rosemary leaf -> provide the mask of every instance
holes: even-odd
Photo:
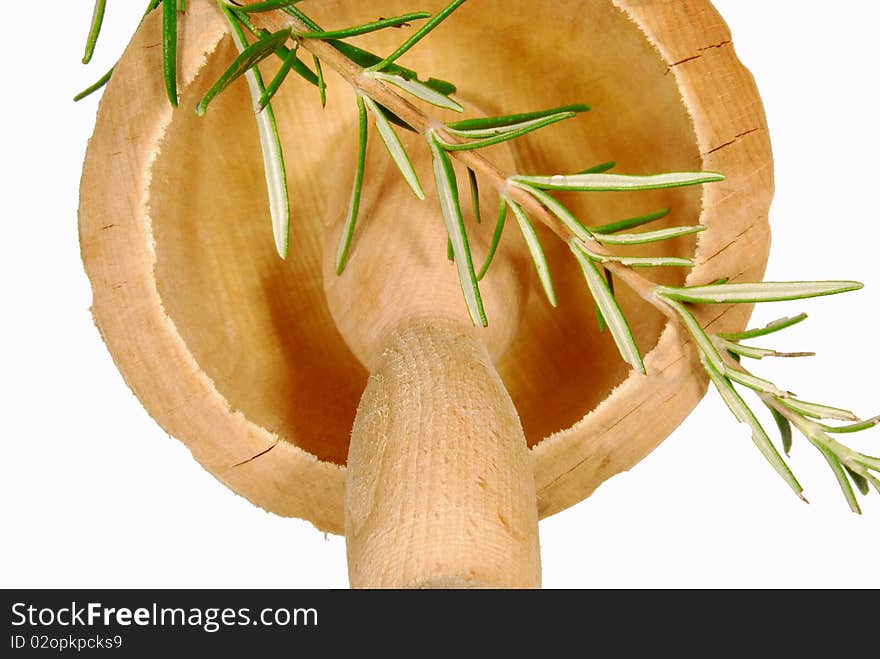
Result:
[[[514,179],[509,179],[512,185],[526,191],[555,215],[572,234],[579,239],[585,241],[592,238],[590,231],[560,202],[551,195],[543,191],[515,181]]]
[[[716,182],[724,180],[724,175],[710,172],[676,172],[645,176],[638,176],[615,174],[587,174],[540,176],[516,176],[517,180],[542,189],[577,191],[633,191],[662,189],[688,186]]]
[[[75,103],[82,100],[103,87],[108,83],[112,76],[115,69],[115,65],[113,66],[101,78],[91,85],[77,94],[73,99]]]
[[[497,251],[502,236],[508,209],[507,201],[504,197],[500,197],[498,216],[494,232],[486,258],[482,267],[478,275],[478,281],[480,281],[485,277]]]
[[[694,340],[701,355],[701,357],[706,363],[707,370],[711,369],[721,377],[726,368],[723,361],[714,344],[693,315],[685,306],[673,300],[663,298],[668,305],[680,316],[686,328]]]
[[[488,325],[469,246],[458,194],[458,188],[452,163],[433,133],[429,132],[427,137],[433,158],[435,181],[448,236],[452,242],[460,283],[472,322],[476,325],[485,327]]]
[[[880,416],[877,416],[865,421],[841,427],[833,427],[822,424],[819,424],[820,428],[825,432],[835,434],[846,434],[858,432],[872,428],[880,424]]]
[[[853,413],[849,411],[834,407],[801,401],[795,398],[789,398],[780,401],[785,406],[803,415],[818,419],[830,419],[844,421],[860,422],[860,419]]]
[[[87,64],[91,61],[102,26],[106,7],[106,0],[96,0],[94,5],[92,18],[82,61],[83,64]]]
[[[319,90],[320,100],[322,107],[326,107],[327,96],[326,93],[326,84],[321,63],[317,55],[313,55],[313,59],[317,80],[317,85]]]
[[[844,465],[844,468],[852,481],[856,486],[863,496],[870,493],[870,487],[866,478],[848,466]]]
[[[863,285],[857,282],[843,281],[827,281],[825,282],[765,282],[688,287],[680,288],[664,287],[662,293],[666,297],[683,301],[706,304],[727,303],[752,303],[785,301],[832,295],[861,289]]]
[[[470,192],[472,203],[472,211],[477,224],[481,224],[482,222],[479,191],[479,185],[476,174],[473,169],[467,168],[468,179]]]
[[[271,11],[279,9],[284,9],[300,1],[301,0],[265,0],[265,1],[248,5],[241,5],[233,3],[228,0],[224,0],[224,4],[229,8],[237,12],[250,13],[259,13]]]
[[[516,219],[533,261],[544,292],[551,305],[555,308],[557,304],[557,300],[548,263],[539,239],[532,224],[524,210],[518,204],[507,198],[507,203],[511,208]]]
[[[639,216],[622,220],[597,227],[591,227],[590,229],[593,233],[602,234],[611,234],[640,227],[666,217],[671,211],[670,207],[662,210]]]
[[[377,31],[388,28],[399,27],[408,23],[411,21],[425,19],[432,15],[428,12],[415,12],[395,17],[383,19],[353,27],[344,29],[328,31],[316,31],[297,34],[297,38],[326,40],[335,39],[343,39],[357,36]]]
[[[607,324],[601,309],[598,304],[594,304],[597,317],[598,331],[603,334],[607,329]],[[609,289],[613,297],[615,295],[614,286],[614,281],[612,273],[606,268],[604,272]]]
[[[454,100],[445,95],[441,94],[425,84],[415,79],[407,79],[401,76],[380,72],[375,72],[369,75],[374,78],[391,84],[403,90],[417,98],[438,107],[451,110],[458,112],[463,112],[464,108]]]
[[[267,186],[270,213],[276,250],[282,259],[286,259],[289,251],[289,239],[291,211],[286,176],[286,169],[276,119],[271,104],[260,110],[260,100],[266,92],[262,77],[258,69],[254,67],[246,71],[245,75],[255,111],[263,159],[264,170]],[[230,27],[230,32],[236,47],[241,54],[247,50],[247,42],[243,30],[232,12],[224,8],[223,12]]]
[[[392,158],[406,181],[419,200],[425,200],[425,194],[406,151],[382,109],[369,97],[364,95],[362,97],[367,107],[374,117],[377,129]]]
[[[603,173],[608,171],[612,169],[617,165],[616,161],[608,161],[594,166],[578,172],[580,174],[592,174]]]
[[[751,410],[729,381],[717,370],[704,361],[709,377],[736,418],[741,422],[746,424],[751,428],[753,441],[765,458],[795,493],[803,501],[803,489],[790,469],[771,441],[765,430]]]
[[[447,124],[447,128],[454,132],[475,133],[475,137],[489,137],[496,134],[498,129],[507,130],[516,125],[547,118],[554,115],[586,112],[590,110],[589,106],[581,104],[567,105],[541,111],[500,116],[464,120]],[[609,168],[615,164],[611,163]]]
[[[646,372],[642,358],[629,325],[608,285],[606,278],[601,274],[590,256],[575,240],[570,240],[569,245],[581,267],[589,288],[624,361],[632,366],[637,372],[642,374]]]
[[[515,139],[540,129],[576,116],[575,113],[560,113],[543,119],[527,122],[520,124],[508,131],[503,132],[494,136],[481,139],[470,142],[458,144],[442,143],[446,151],[464,151],[482,149]]]
[[[724,375],[730,380],[758,392],[762,392],[780,399],[787,399],[793,397],[792,393],[781,390],[772,383],[768,381],[745,372],[739,371],[733,368],[725,368]]]
[[[776,409],[770,405],[765,403],[770,411],[779,430],[785,455],[790,455],[793,442],[791,423]]]
[[[793,326],[802,322],[808,318],[807,314],[803,313],[796,316],[783,318],[772,322],[762,328],[748,330],[743,332],[728,334],[719,334],[720,337],[728,340],[737,341],[757,338],[775,333]]]
[[[464,0],[453,0],[453,2],[436,15],[414,34],[402,45],[390,55],[376,64],[368,68],[367,71],[384,71],[388,65],[391,64],[407,52],[432,31],[459,7],[466,1]]]
[[[292,70],[296,73],[303,79],[316,87],[320,87],[320,82],[317,74],[312,71],[309,67],[296,56],[291,61]],[[280,57],[284,63],[287,60],[292,50],[298,50],[298,48],[289,48],[282,46],[276,50],[276,55]]]
[[[288,50],[287,54],[283,59],[282,64],[276,74],[270,82],[260,100],[258,108],[262,109],[269,103],[285,80],[290,71],[291,71],[298,56],[298,46]]]
[[[614,262],[634,268],[661,267],[692,267],[694,262],[690,259],[678,257],[628,257],[612,255],[596,255],[596,260],[603,263],[610,262]]]
[[[856,461],[861,464],[867,468],[872,469],[876,471],[880,471],[880,458],[876,458],[861,454],[857,454]]]
[[[342,275],[346,265],[357,221],[363,184],[368,138],[368,121],[366,107],[362,96],[358,95],[357,99],[359,118],[359,144],[355,180],[339,247],[337,251],[336,266],[337,275]]]
[[[816,444],[818,449],[828,463],[834,474],[848,504],[852,512],[857,514],[861,514],[861,510],[845,470],[838,459],[829,449],[822,445]]]
[[[244,47],[239,49],[240,53],[204,96],[198,105],[196,111],[199,116],[204,115],[210,102],[233,82],[247,72],[253,70],[258,63],[272,54],[290,38],[291,32],[290,27],[274,33],[267,33],[257,41],[250,45],[242,39]]]
[[[673,227],[665,229],[637,234],[605,234],[597,233],[595,240],[601,244],[614,245],[633,245],[653,243],[698,233],[705,231],[706,227],[701,225],[693,226]]]
[[[163,5],[163,21],[162,28],[163,38],[162,42],[163,62],[163,70],[167,95],[173,107],[178,107],[177,78],[177,17],[178,9],[176,0],[164,0]]]
[[[775,350],[744,345],[737,343],[718,337],[717,339],[719,347],[731,353],[748,358],[759,360],[769,357],[780,357],[789,358],[815,356],[815,353],[809,352],[779,352]]]

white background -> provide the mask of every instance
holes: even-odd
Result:
[[[78,175],[97,105],[94,99],[74,106],[69,97],[104,72],[121,48],[144,3],[110,1],[104,36],[92,67],[78,65],[92,3],[54,2],[49,21],[34,13],[32,30],[9,30],[5,51],[18,65],[5,71],[3,118],[2,235],[2,419],[0,584],[7,586],[191,586],[346,587],[344,540],[322,535],[307,523],[267,515],[222,487],[152,421],[123,383],[90,320],[90,289],[79,258],[76,221]],[[778,190],[771,218],[775,234],[768,279],[851,278],[868,282],[867,290],[844,297],[759,309],[757,323],[805,309],[813,318],[780,340],[786,348],[818,350],[814,360],[768,365],[761,370],[808,399],[846,405],[867,416],[878,412],[876,316],[880,297],[880,233],[873,168],[878,155],[876,26],[880,21],[880,3],[864,0],[849,3],[717,0],[715,4],[731,25],[738,53],[755,74],[765,102],[775,151]],[[824,461],[805,441],[797,441],[792,463],[813,505],[799,503],[758,455],[745,428],[736,426],[715,395],[710,395],[668,441],[630,473],[614,478],[588,500],[541,524],[544,582],[547,587],[879,587],[880,498],[873,492],[861,518],[850,514]],[[853,440],[856,447],[880,455],[880,430]]]

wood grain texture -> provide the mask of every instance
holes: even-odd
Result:
[[[388,335],[359,407],[352,435],[346,494],[346,538],[352,587],[390,588],[461,587],[519,588],[540,586],[538,524],[532,468],[518,414],[476,330],[466,323],[429,317],[408,319]]]
[[[162,427],[190,447],[196,459],[230,488],[273,513],[306,518],[322,529],[342,533],[349,431],[369,373],[347,345],[328,306],[324,288],[324,235],[334,216],[327,202],[350,185],[354,155],[346,148],[355,118],[350,92],[331,74],[329,109],[322,111],[313,90],[295,81],[277,97],[295,213],[291,260],[282,264],[273,253],[259,166],[259,151],[244,84],[231,86],[202,120],[193,117],[194,102],[234,55],[221,18],[208,0],[191,0],[181,39],[180,109],[169,109],[162,85],[159,21],[148,19],[126,52],[102,102],[83,173],[80,212],[81,253],[93,287],[95,320],[125,380]],[[585,100],[595,107],[588,116],[525,139],[514,150],[517,169],[530,172],[570,171],[615,158],[621,171],[636,173],[702,168],[725,172],[726,182],[700,189],[629,195],[583,195],[564,198],[581,217],[594,224],[672,205],[671,225],[701,222],[709,228],[696,243],[683,239],[663,248],[666,254],[697,256],[687,281],[702,284],[726,275],[743,281],[761,279],[769,246],[767,215],[773,187],[770,147],[760,100],[750,75],[738,62],[722,19],[706,0],[557,0],[521,4],[514,13],[501,0],[482,0],[467,4],[426,43],[408,53],[404,63],[459,83],[461,94],[489,112],[514,112]],[[587,497],[602,481],[634,465],[664,439],[697,404],[707,385],[684,336],[625,290],[620,296],[646,357],[648,376],[630,375],[617,358],[611,338],[596,331],[592,302],[565,247],[542,232],[560,298],[559,310],[549,309],[528,272],[529,289],[515,333],[496,366],[517,410],[533,460],[539,516],[550,515]],[[368,4],[331,0],[315,5],[315,17],[328,26],[339,26],[412,9],[405,0],[382,0]],[[714,329],[729,331],[743,326],[750,310],[712,307],[702,319]],[[402,38],[398,30],[361,40],[366,46],[388,53]],[[684,272],[650,273],[667,283],[682,283]],[[445,2],[426,0],[423,8],[434,11]],[[486,16],[499,28],[487,34]]]

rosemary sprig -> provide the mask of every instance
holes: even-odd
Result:
[[[744,369],[740,360],[804,356],[813,353],[785,353],[740,342],[770,335],[803,321],[807,316],[782,319],[762,328],[731,334],[712,334],[703,329],[690,309],[692,305],[749,303],[810,298],[856,290],[862,286],[855,282],[799,282],[732,284],[725,279],[707,286],[683,287],[657,286],[636,271],[643,267],[692,266],[692,260],[675,256],[627,257],[608,251],[615,246],[654,243],[701,232],[702,226],[671,227],[636,233],[631,231],[668,216],[669,209],[596,226],[586,225],[551,194],[556,191],[605,192],[649,190],[716,183],[724,176],[710,172],[676,172],[651,175],[609,174],[615,162],[603,163],[571,175],[505,175],[481,155],[482,148],[509,141],[589,110],[587,105],[571,105],[534,112],[469,119],[443,124],[408,102],[401,94],[444,108],[461,111],[452,83],[431,77],[421,80],[417,72],[395,63],[465,2],[455,0],[428,21],[388,57],[382,57],[345,42],[347,38],[429,17],[420,11],[335,30],[324,30],[298,8],[296,0],[269,0],[244,7],[227,0],[217,1],[226,16],[240,55],[199,106],[200,111],[233,80],[245,74],[254,103],[264,158],[276,246],[283,257],[288,252],[289,206],[280,140],[270,101],[292,70],[319,89],[322,103],[327,102],[322,60],[337,70],[356,91],[358,102],[359,145],[355,181],[336,261],[338,273],[344,268],[355,230],[364,175],[369,114],[396,165],[417,197],[425,196],[409,158],[391,124],[425,134],[433,159],[434,178],[453,257],[470,317],[477,326],[487,324],[479,287],[495,256],[510,208],[526,241],[542,287],[551,304],[557,304],[549,267],[532,222],[541,221],[567,242],[595,300],[600,327],[609,329],[624,360],[640,373],[646,370],[629,325],[617,302],[613,283],[617,278],[685,328],[692,338],[708,375],[737,419],[751,427],[753,440],[768,461],[797,495],[803,497],[801,486],[736,388],[750,389],[770,411],[778,427],[785,454],[792,449],[794,427],[818,449],[832,469],[852,510],[859,511],[855,490],[865,493],[872,484],[880,492],[880,459],[852,451],[830,436],[864,431],[880,423],[880,416],[862,422],[849,410],[805,401]],[[478,176],[498,192],[499,212],[492,241],[479,274],[474,269],[452,158],[466,165],[476,221],[480,219]],[[178,12],[186,8],[180,0],[150,0],[145,16],[163,3],[163,74],[170,103],[177,103],[176,62]],[[252,23],[249,15],[282,10],[289,18],[289,27],[272,34]],[[103,19],[104,3],[97,1],[87,41],[85,61],[91,58]],[[282,60],[281,70],[266,88],[256,65],[273,54]],[[82,98],[101,87],[112,76],[112,70],[76,98]],[[300,48],[311,52],[314,72],[298,58]],[[256,36],[255,44],[246,43],[244,28]],[[847,425],[828,426],[823,419],[839,420]]]
[[[793,442],[792,426],[798,430],[820,453],[830,466],[851,510],[856,513],[861,512],[852,484],[863,494],[867,494],[869,483],[877,487],[880,482],[872,472],[880,472],[880,460],[854,451],[829,436],[834,433],[846,434],[864,431],[880,423],[880,416],[863,422],[850,411],[832,406],[802,401],[768,381],[753,375],[742,366],[737,357],[747,353],[760,359],[765,356],[802,355],[810,353],[782,353],[762,348],[743,348],[737,341],[770,335],[804,321],[806,314],[774,321],[765,327],[734,334],[719,335],[706,333],[686,307],[685,303],[741,303],[801,299],[842,293],[862,288],[855,282],[800,282],[785,284],[767,282],[751,284],[722,284],[717,286],[681,288],[656,287],[655,294],[678,315],[694,340],[707,373],[736,417],[751,426],[755,442],[770,463],[796,493],[803,499],[802,489],[783,459],[773,446],[756,416],[733,388],[734,383],[752,390],[770,411],[779,430],[784,453],[790,454]],[[833,427],[818,423],[822,418],[854,423],[845,426]],[[708,289],[719,292],[714,296]]]

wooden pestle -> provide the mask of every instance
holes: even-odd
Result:
[[[335,258],[343,218],[331,226],[325,248],[325,290],[331,312],[344,339],[372,374],[357,410],[348,457],[345,502],[345,528],[351,587],[382,588],[482,587],[497,588],[540,587],[540,572],[537,511],[533,469],[518,414],[493,364],[512,340],[525,298],[528,271],[519,236],[509,231],[481,288],[490,322],[488,329],[474,327],[467,314],[455,266],[446,257],[446,232],[435,191],[429,149],[421,136],[402,135],[428,198],[419,202],[406,185],[377,136],[371,139],[360,217],[347,268],[340,277],[335,273]],[[492,233],[497,205],[494,193],[482,196],[486,219],[478,226],[469,210],[469,195],[460,175],[459,186],[474,258],[478,270]],[[493,155],[513,170],[510,150],[503,145]],[[339,199],[331,208],[347,208],[349,199]]]

